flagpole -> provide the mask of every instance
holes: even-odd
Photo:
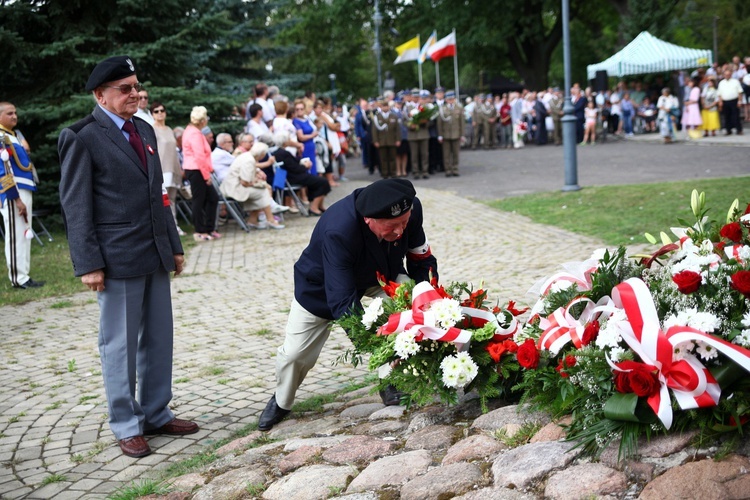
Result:
[[[436,63],[435,61],[436,80],[436,86],[439,87],[440,85],[440,80],[439,65],[439,61],[437,61]]]
[[[422,62],[420,61],[418,61],[419,77],[419,86],[420,92],[423,88],[423,83],[422,66]]]
[[[460,101],[459,81],[458,76],[457,52],[457,42],[455,34],[455,29],[454,27],[453,32],[455,44],[454,53],[454,72],[455,88],[456,98]]]

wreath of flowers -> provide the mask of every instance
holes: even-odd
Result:
[[[363,362],[363,356],[369,355],[368,368],[379,375],[378,389],[383,389],[391,384],[405,394],[402,401],[406,403],[428,404],[438,398],[444,403],[455,404],[458,400],[458,391],[477,392],[484,412],[489,398],[510,397],[510,388],[518,382],[519,366],[514,355],[518,348],[512,338],[520,326],[516,317],[527,311],[517,309],[512,301],[503,307],[489,304],[486,290],[479,288],[475,290],[466,283],[452,283],[446,287],[439,286],[435,280],[415,284],[414,280],[405,283],[387,282],[380,274],[377,278],[387,297],[373,299],[363,310],[354,310],[335,322],[347,332],[354,346],[338,359],[356,365]]]
[[[610,442],[619,440],[621,455],[635,453],[638,437],[690,428],[699,429],[703,434],[741,430],[750,415],[750,334],[750,238],[750,205],[743,215],[734,201],[722,226],[708,220],[704,193],[692,192],[691,207],[697,223],[690,227],[671,228],[678,240],[673,242],[666,233],[661,233],[662,247],[651,255],[641,256],[640,261],[628,260],[624,247],[612,252],[600,249],[588,261],[564,265],[565,270],[545,280],[539,288],[540,296],[525,327],[516,336],[524,379],[515,389],[523,391],[523,399],[555,415],[572,414],[567,436],[589,453],[598,455]],[[521,347],[529,349],[522,360]],[[650,242],[656,243],[654,236],[646,235]]]

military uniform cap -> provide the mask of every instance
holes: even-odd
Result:
[[[365,217],[379,219],[392,219],[403,215],[411,209],[416,192],[411,182],[405,179],[383,179],[372,183],[361,191],[356,199],[355,206],[358,213]]]
[[[410,93],[413,96],[420,96],[420,89],[416,88],[415,88],[411,90]]]
[[[119,80],[130,76],[136,73],[134,64],[132,60],[129,56],[124,55],[111,57],[97,64],[90,75],[85,88],[86,91],[92,91],[105,83]]]
[[[455,92],[452,90],[445,92],[445,97],[448,98],[455,98],[456,96]]]
[[[445,92],[445,90],[442,86],[438,86],[437,88],[436,86],[435,93],[440,92]]]
[[[420,96],[423,97],[429,97],[431,95],[429,91],[427,90],[424,90],[420,91]]]

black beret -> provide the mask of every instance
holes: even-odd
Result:
[[[135,66],[130,57],[126,56],[114,56],[98,63],[92,72],[86,84],[85,91],[92,91],[103,84],[125,78],[135,74]]]
[[[373,183],[362,190],[357,197],[355,205],[358,213],[365,217],[379,219],[391,219],[399,217],[411,209],[416,192],[411,182],[405,179],[382,179]]]

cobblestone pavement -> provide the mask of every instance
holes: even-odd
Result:
[[[87,293],[0,308],[4,322],[0,348],[0,498],[101,498],[134,480],[151,477],[170,464],[192,456],[208,445],[255,421],[274,389],[274,351],[281,342],[292,293],[292,265],[307,242],[317,218],[287,217],[287,230],[243,233],[230,222],[224,229],[224,239],[203,243],[188,252],[186,273],[172,282],[175,315],[174,396],[172,404],[177,415],[200,422],[201,432],[180,438],[161,436],[148,439],[154,454],[137,460],[122,455],[106,422],[106,409],[97,350],[98,308],[94,295]],[[489,198],[485,185],[504,186],[502,175],[491,182],[478,182],[471,174],[480,170],[486,153],[478,152],[465,155],[467,169],[455,184],[437,176],[416,185],[424,206],[426,230],[440,264],[441,280],[484,280],[495,298],[528,302],[525,292],[538,279],[557,269],[561,262],[584,259],[600,245],[597,241],[531,222],[521,216],[496,211],[466,197]],[[365,376],[363,370],[333,363],[349,344],[341,330],[333,333],[317,366],[310,372],[297,397],[301,400],[320,393],[331,392]],[[352,159],[350,181],[333,190],[331,202],[373,179]],[[543,175],[532,180],[531,190],[555,189]],[[483,187],[471,192],[469,183]],[[723,175],[742,175],[731,171]]]

